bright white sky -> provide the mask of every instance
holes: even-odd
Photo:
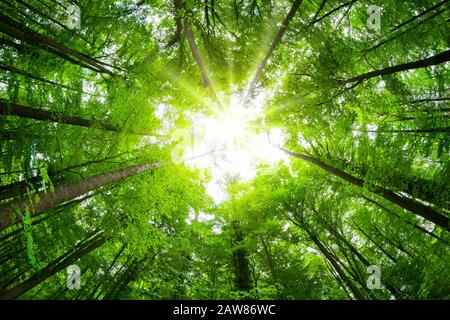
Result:
[[[266,129],[257,133],[249,126],[250,122],[260,117],[264,101],[264,94],[259,95],[244,107],[240,104],[241,96],[234,94],[231,99],[230,105],[216,115],[209,117],[202,115],[195,115],[192,120],[192,144],[184,149],[183,159],[186,164],[196,167],[209,169],[213,178],[206,186],[208,194],[218,203],[228,198],[222,182],[227,174],[238,175],[243,180],[250,180],[255,177],[259,165],[264,164],[273,165],[281,160],[288,161],[286,154],[276,148],[269,143]],[[276,128],[269,131],[271,142],[277,145],[283,145],[284,138],[281,130]],[[270,174],[270,170],[265,170],[265,174]]]

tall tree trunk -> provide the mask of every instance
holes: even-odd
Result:
[[[325,221],[322,222],[326,224],[326,229],[337,239],[343,243],[345,247],[349,249],[351,253],[357,257],[363,264],[366,268],[374,264],[371,262],[361,254],[357,248],[338,231],[336,230],[334,226],[329,223]],[[400,292],[399,291],[395,286],[390,283],[384,283],[385,286],[393,296],[398,298]]]
[[[367,197],[363,196],[361,196],[362,198],[371,203],[375,205],[403,222],[428,235],[443,243],[449,246],[449,242],[430,231],[429,231],[421,226],[409,221],[404,219],[399,215],[395,212],[389,209],[378,202]]]
[[[43,179],[40,175],[38,175],[28,179],[15,182],[0,187],[0,200],[10,199],[11,198],[26,193],[28,188],[35,188],[32,191],[38,190],[39,186]],[[102,159],[88,161],[80,164],[76,165],[69,166],[62,169],[54,172],[48,172],[49,177],[53,185],[58,185],[63,180],[62,175],[74,169],[82,168],[86,168],[91,165],[101,163],[119,157],[125,153],[121,153],[114,156],[107,157]]]
[[[13,288],[0,291],[0,300],[9,300],[16,299],[26,292],[47,279],[66,268],[87,254],[91,252],[105,243],[105,236],[101,232],[89,240],[85,242],[74,250],[69,251],[70,254],[65,253],[63,259],[58,258],[57,260],[50,263],[44,268],[29,278]]]
[[[23,76],[36,80],[52,85],[74,91],[79,91],[75,89],[55,82],[51,81],[30,73],[16,68],[2,63],[0,61],[0,70],[8,71],[8,72],[22,75]]]
[[[34,226],[46,221],[52,217],[66,211],[68,209],[79,204],[84,201],[93,197],[99,193],[91,193],[84,196],[64,203],[55,207],[52,211],[45,214],[40,215],[38,219],[32,220],[30,224]],[[0,243],[5,241],[12,237],[17,238],[25,229],[19,225],[16,229],[0,237]]]
[[[394,130],[368,130],[364,132],[373,133],[449,133],[450,131],[450,127],[443,127],[439,128],[435,128],[419,129],[414,129]]]
[[[375,186],[371,191],[389,201],[409,211],[434,223],[447,231],[450,231],[450,221],[448,217],[438,212],[432,208],[416,201],[412,199],[401,196],[389,190],[379,186]],[[365,181],[339,169],[326,164],[316,158],[301,154],[294,153],[283,148],[278,148],[291,156],[307,161],[331,173],[336,176],[341,178],[354,185],[360,187],[364,187]]]
[[[117,170],[107,172],[90,177],[80,181],[61,186],[56,187],[53,193],[46,190],[24,197],[23,201],[13,201],[0,206],[0,230],[8,227],[20,221],[22,219],[16,215],[16,210],[20,210],[23,214],[27,209],[31,217],[36,216],[58,205],[106,185],[146,171],[150,169],[159,167],[159,163],[148,163]],[[35,203],[36,195],[39,200]]]
[[[291,8],[284,20],[273,41],[270,47],[263,60],[259,66],[247,90],[243,99],[244,103],[252,94],[255,88],[259,78],[268,61],[278,45],[282,39],[283,36],[286,31],[288,26],[298,10],[303,0],[295,0],[292,4]]]
[[[426,22],[430,20],[444,12],[445,12],[445,9],[442,9],[425,18],[418,24],[413,25],[399,33],[396,34],[391,37],[384,40],[369,48],[364,50],[365,53],[372,51],[379,48],[384,45],[408,33],[422,25]]]
[[[267,261],[270,271],[273,283],[274,283],[275,286],[277,283],[277,276],[273,259],[271,250],[270,249],[270,243],[267,243],[266,238],[265,240],[264,236],[261,236],[260,239],[261,243],[263,247],[264,253],[266,257]]]
[[[322,0],[322,1],[319,7],[315,13],[312,19],[311,20],[311,24],[310,22],[309,26],[313,24],[316,20],[318,16],[322,11],[326,4],[327,4],[328,0]]]
[[[13,103],[8,102],[4,100],[0,99],[0,114],[2,115],[17,116],[25,118],[66,124],[86,127],[91,128],[99,128],[108,131],[118,132],[122,129],[114,125],[86,119],[76,116],[71,116],[58,113],[58,112],[42,110],[31,107]]]
[[[66,56],[77,59],[97,70],[99,72],[108,74],[114,77],[114,73],[104,67],[102,63],[93,58],[92,58],[85,54],[66,47],[57,42],[42,35],[32,30],[19,22],[12,19],[8,16],[0,13],[0,32],[4,33],[12,37],[39,47],[46,47],[60,53],[62,57]]]
[[[444,0],[440,2],[425,10],[420,13],[401,23],[397,25],[389,31],[392,32],[393,32],[414,21],[424,15],[440,7],[448,2],[450,0]]]
[[[375,231],[381,238],[385,239],[385,242],[395,248],[400,252],[401,252],[407,256],[411,258],[411,254],[408,249],[405,248],[401,242],[397,242],[393,240],[391,236],[384,231],[373,222],[371,222],[372,225]]]
[[[330,11],[319,18],[316,19],[316,18],[312,21],[311,25],[317,23],[333,14],[334,13],[348,6],[352,6],[357,0],[351,0],[336,7],[331,10]],[[316,16],[318,15],[317,13]]]
[[[203,59],[202,58],[198,49],[193,32],[192,31],[191,25],[188,19],[179,16],[182,12],[186,13],[186,8],[184,0],[174,0],[174,4],[176,12],[177,18],[177,24],[181,23],[183,29],[191,50],[192,55],[201,73],[203,80],[205,86],[210,88],[213,95],[217,102],[221,105],[220,100],[216,92]]]
[[[159,250],[151,256],[149,260],[150,252],[146,254],[143,258],[139,260],[135,258],[132,259],[129,265],[119,278],[108,291],[102,300],[110,300],[117,299],[123,290],[127,287],[129,283],[135,280],[142,271],[155,261],[161,250]],[[97,295],[97,299],[101,296],[99,295],[101,294]]]
[[[355,285],[348,277],[342,269],[339,264],[332,255],[321,242],[318,238],[305,222],[300,219],[300,223],[296,222],[297,221],[292,220],[295,224],[301,228],[306,231],[306,232],[310,238],[316,245],[319,250],[330,263],[339,275],[339,276],[344,282],[358,300],[366,300],[365,296]]]
[[[114,257],[109,267],[105,273],[108,276],[115,265],[120,256],[121,256],[127,245],[128,244],[122,244],[121,248],[119,250]],[[89,295],[90,300],[91,299],[94,299],[96,295],[97,292],[103,283],[103,281],[99,281],[92,291]]]
[[[381,245],[377,242],[366,232],[358,225],[353,221],[354,226],[371,242],[378,248],[382,251],[382,253],[386,255],[393,263],[397,263],[397,258],[392,255],[384,249],[382,245]]]
[[[244,240],[244,235],[240,228],[238,221],[232,221],[233,233],[233,245],[238,247],[233,250],[233,257],[235,269],[235,282],[236,290],[243,291],[249,291],[252,287],[250,279],[250,272],[246,249],[241,247]]]
[[[205,86],[211,86],[211,82],[203,60],[198,50],[194,36],[191,29],[191,25],[189,21],[184,17],[178,17],[181,22],[187,39],[194,59],[198,66],[200,70]],[[186,14],[186,8],[184,0],[174,0],[174,4],[177,15]]]
[[[383,76],[399,72],[408,70],[412,70],[437,65],[450,61],[450,50],[447,50],[436,55],[420,60],[385,68],[383,69],[373,71],[363,74],[344,80],[340,81],[341,84],[345,84],[349,83],[365,81],[374,77]]]

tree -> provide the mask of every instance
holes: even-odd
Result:
[[[447,0],[398,1],[330,0],[114,1],[7,0],[0,3],[0,299],[114,300],[119,299],[336,300],[449,299],[449,215],[450,211],[449,64]],[[81,270],[81,289],[69,290],[65,269],[75,263]],[[67,24],[67,4],[76,4],[82,13],[79,30]],[[382,6],[380,29],[370,29],[368,6]],[[369,284],[371,265],[379,269],[380,286],[375,288]],[[266,143],[268,134],[277,144]]]
[[[57,205],[58,205],[94,190],[107,184],[121,180],[133,175],[145,172],[147,170],[159,167],[160,163],[147,163],[97,175],[83,180],[66,185],[59,186],[55,188],[54,192],[49,192],[46,190],[38,192],[33,195],[27,195],[23,201],[13,201],[0,207],[1,227],[6,228],[21,220],[14,217],[14,212],[17,210],[21,212],[28,212],[30,216],[36,216]]]

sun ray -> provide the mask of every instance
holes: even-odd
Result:
[[[280,161],[288,161],[286,154],[274,148],[268,140],[266,129],[261,123],[265,94],[261,94],[250,103],[250,107],[242,105],[242,98],[241,94],[232,94],[226,110],[213,112],[210,117],[200,113],[192,116],[192,134],[193,140],[186,147],[184,151],[185,163],[191,166],[209,169],[213,177],[207,187],[209,194],[218,202],[225,200],[227,195],[221,187],[221,181],[228,175],[238,176],[243,180],[250,180],[255,176],[260,166],[266,164],[272,165]],[[269,133],[281,145],[284,140],[284,135],[280,129],[272,128]]]

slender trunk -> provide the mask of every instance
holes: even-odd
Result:
[[[313,232],[304,222],[300,222],[302,223],[296,224],[306,231],[311,240],[314,242],[319,250],[330,263],[339,275],[339,276],[344,282],[358,300],[366,300],[365,296],[355,285],[348,277],[342,269],[339,264],[334,258],[332,254],[330,253]]]
[[[103,300],[110,300],[118,298],[121,292],[127,287],[129,283],[135,280],[139,274],[143,270],[153,263],[161,251],[161,249],[151,256],[149,260],[150,253],[147,253],[143,258],[139,260],[135,259],[131,262],[129,267],[125,271],[119,279],[102,299]]]
[[[17,74],[36,80],[52,85],[54,85],[63,88],[75,91],[77,91],[77,90],[67,86],[48,80],[30,73],[2,63],[0,61],[0,70],[8,71],[8,72]]]
[[[98,234],[89,241],[78,247],[74,252],[72,249],[70,254],[64,254],[64,258],[58,260],[57,264],[53,262],[29,278],[13,288],[0,291],[0,300],[9,300],[16,299],[26,292],[44,281],[50,277],[63,270],[76,261],[91,252],[105,243],[105,238],[102,232]]]
[[[362,263],[366,266],[368,266],[372,264],[363,256],[356,249],[345,237],[332,226],[328,223],[323,221],[321,222],[325,224],[325,227],[337,240],[342,242]]]
[[[204,83],[204,85],[211,88],[212,84],[211,79],[210,79],[204,62],[200,54],[197,46],[195,40],[193,33],[191,29],[190,23],[185,20],[184,23],[184,31],[190,47],[192,55],[196,63],[200,70]]]
[[[13,201],[0,206],[0,229],[6,228],[22,220],[16,213],[18,209],[23,214],[27,209],[31,217],[36,216],[58,205],[106,185],[146,171],[150,169],[159,167],[159,163],[148,163],[117,170],[111,171],[103,173],[69,184],[56,187],[53,193],[47,190],[41,191],[30,196],[26,195],[22,201]],[[36,195],[39,200],[35,203]]]
[[[18,43],[11,41],[7,39],[0,39],[0,44],[3,44],[13,48],[20,54],[30,54],[32,58],[37,58],[37,52],[32,48],[39,48],[46,51],[50,53],[58,56],[65,60],[77,65],[81,66],[83,68],[87,68],[95,72],[100,72],[97,69],[72,57],[57,50],[51,47],[40,47],[35,45],[34,47],[30,44],[24,46],[24,42]],[[2,26],[0,22],[0,33]]]
[[[325,6],[328,1],[329,0],[322,0],[322,1],[318,9],[315,13],[311,21],[310,25],[314,23],[315,23],[316,20],[318,16],[322,11],[322,10]]]
[[[383,69],[373,71],[363,74],[344,80],[340,81],[341,84],[345,84],[349,83],[365,81],[374,77],[383,76],[403,71],[429,67],[429,66],[438,65],[450,61],[450,50],[447,50],[436,55],[420,60],[385,68]]]
[[[371,242],[378,248],[382,251],[382,253],[386,255],[393,263],[397,263],[397,259],[394,257],[389,253],[377,242],[364,231],[360,226],[355,223],[357,222],[353,222],[353,223],[358,230]]]
[[[368,130],[364,132],[373,133],[449,133],[450,131],[450,127],[440,127],[442,128],[437,128],[419,129],[415,129],[395,130]]]
[[[401,196],[389,190],[379,186],[377,186],[371,189],[372,192],[397,205],[436,224],[448,232],[450,229],[449,218],[430,207],[412,199]],[[364,180],[347,173],[339,169],[326,164],[316,158],[301,154],[294,153],[282,148],[279,148],[290,156],[305,160],[331,173],[336,176],[341,178],[352,184],[362,188],[365,184]]]
[[[96,193],[91,193],[80,198],[72,200],[58,206],[52,211],[45,214],[40,215],[38,219],[33,219],[30,224],[34,226],[46,221],[55,215],[57,215],[70,208],[77,205],[86,200],[98,194]],[[23,230],[24,230],[22,226],[18,226],[16,229],[0,237],[0,243],[7,240],[12,237],[16,237],[20,235]]]
[[[26,54],[32,54],[35,59],[36,55],[33,51],[32,48],[24,46],[23,44],[17,43],[9,39],[4,38],[0,38],[0,44],[3,48],[5,46],[15,49],[17,53],[25,55]]]
[[[338,242],[337,244],[343,257],[344,257],[348,264],[346,264],[339,260],[336,254],[328,247],[328,251],[333,255],[335,260],[339,262],[344,270],[348,273],[355,282],[359,284],[362,289],[361,291],[364,292],[366,298],[369,299],[369,298],[374,300],[378,299],[374,292],[368,288],[365,279],[365,273],[364,275],[361,265],[357,261],[353,253],[354,252],[348,252],[348,248],[341,242],[335,238]]]
[[[45,121],[50,122],[54,122],[86,127],[93,128],[99,128],[108,131],[118,132],[122,129],[113,125],[96,121],[86,119],[76,116],[72,116],[61,114],[57,112],[38,109],[31,107],[8,102],[4,100],[0,99],[0,114],[4,115],[15,116],[32,119]]]
[[[93,300],[99,300],[105,290],[107,291],[103,297],[102,300],[106,299],[110,299],[107,297],[114,295],[115,288],[116,288],[118,283],[120,283],[128,269],[133,268],[133,264],[134,264],[136,260],[133,256],[129,256],[126,261],[122,264],[114,274],[111,280],[111,281],[106,282],[102,283],[102,287],[95,297],[93,297]],[[117,277],[120,280],[116,280]]]
[[[376,232],[381,238],[385,239],[386,243],[390,244],[392,246],[409,257],[411,257],[411,253],[400,243],[398,243],[395,241],[386,233],[379,227],[374,223],[372,221],[372,225]]]
[[[59,26],[64,29],[69,30],[69,28],[65,25],[61,23],[55,19],[50,15],[49,15],[35,7],[30,4],[26,3],[25,1],[19,0],[14,0],[19,3],[25,7],[32,12],[45,18],[51,21]]]
[[[246,250],[242,247],[244,239],[244,234],[240,229],[238,221],[233,221],[232,225],[233,227],[233,245],[238,247],[233,250],[233,257],[235,269],[235,282],[236,290],[243,291],[249,291],[252,287],[250,279],[250,272],[247,254]]]
[[[186,8],[184,0],[174,0],[174,4],[176,12],[177,18],[177,24],[181,24],[190,47],[192,55],[201,73],[205,87],[209,87],[216,100],[220,103],[220,101],[214,87],[205,64],[201,56],[197,46],[190,22],[186,18],[178,16],[183,13],[186,14]]]
[[[28,188],[35,188],[32,191],[38,190],[43,178],[39,175],[27,179],[19,181],[6,185],[0,187],[0,200],[10,199],[15,196],[23,194],[27,192]],[[69,166],[60,170],[53,172],[48,172],[49,177],[53,185],[58,185],[62,180],[62,175],[74,169],[85,168],[93,164],[101,163],[115,158],[124,154],[125,153],[121,153],[114,156],[108,157],[101,159],[88,161],[84,163],[76,165]]]
[[[378,202],[367,197],[363,196],[362,197],[362,198],[371,203],[375,205],[383,210],[388,213],[405,223],[426,234],[447,245],[449,245],[448,241],[440,237],[434,233],[430,231],[429,231],[421,226],[409,221],[402,219],[400,215],[389,209]]]
[[[47,47],[59,52],[64,55],[70,56],[83,62],[102,73],[105,73],[114,76],[114,74],[103,66],[100,62],[92,58],[87,55],[72,49],[66,47],[57,42],[46,37],[34,31],[20,23],[12,19],[8,16],[0,13],[0,31],[12,37],[34,45],[40,47]]]
[[[444,0],[418,14],[403,22],[399,24],[390,30],[390,32],[393,32],[412,22],[417,19],[426,14],[440,7],[448,2],[448,0]]]
[[[366,268],[374,264],[373,263],[363,256],[356,247],[339,232],[333,228],[333,226],[329,224],[328,223],[326,228],[327,228],[330,233],[337,239],[338,239],[349,249],[351,253],[357,257],[363,264]],[[399,293],[400,293],[398,289],[393,285],[389,283],[385,283],[385,286],[393,296],[398,297]]]
[[[437,97],[435,98],[428,98],[409,100],[397,101],[399,104],[406,105],[419,103],[418,104],[429,102],[439,102],[450,101],[450,97]],[[438,109],[435,111],[447,111],[450,109],[448,108],[444,109]]]
[[[274,264],[271,251],[269,245],[268,243],[267,245],[265,238],[263,237],[261,237],[261,243],[263,247],[265,255],[267,259],[268,264],[271,274],[273,283],[276,285],[277,281],[277,278]]]
[[[417,28],[421,25],[439,15],[444,12],[445,12],[445,8],[436,12],[422,20],[421,23],[414,25],[399,33],[389,38],[384,40],[373,46],[368,49],[365,49],[364,52],[369,52],[379,48],[380,47],[404,35]]]
[[[114,257],[108,269],[105,273],[108,276],[115,265],[120,256],[121,256],[127,245],[128,244],[123,244],[119,250]],[[102,284],[102,281],[99,281],[90,294],[90,298],[92,298],[93,299],[95,297],[96,293]]]
[[[318,22],[319,22],[324,19],[336,12],[340,10],[345,7],[353,5],[357,0],[352,0],[338,6],[333,9],[319,18],[318,19],[314,19],[312,23],[310,24],[314,24]]]
[[[30,265],[24,269],[13,276],[12,277],[8,279],[0,285],[0,289],[1,287],[5,288],[14,283],[20,279],[23,274],[24,276],[24,274],[32,269],[32,266]]]
[[[298,10],[303,0],[295,0],[292,4],[291,8],[284,20],[273,41],[261,64],[259,66],[248,88],[244,97],[244,102],[251,96],[255,88],[259,78],[268,61],[278,45],[282,39],[282,38],[288,27],[288,26]]]
[[[349,299],[353,299],[353,297],[348,290],[348,289],[342,281],[342,280],[339,275],[339,274],[336,273],[336,271],[328,260],[325,259],[325,263],[327,268],[336,280],[340,286],[344,291]]]

